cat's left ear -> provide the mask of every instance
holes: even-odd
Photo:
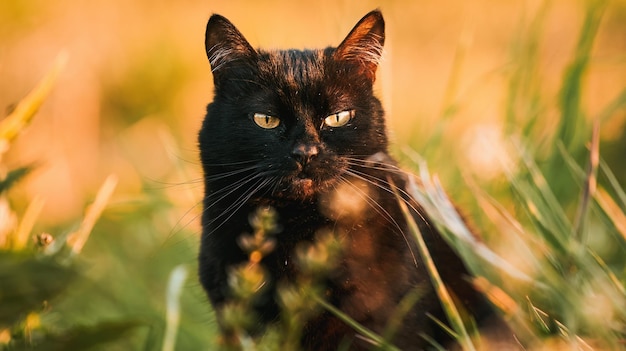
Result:
[[[355,26],[343,41],[337,48],[334,54],[334,59],[340,61],[346,61],[355,63],[359,65],[365,75],[373,82],[375,78],[375,74],[377,67],[382,55],[385,36],[384,31],[384,20],[382,14],[379,10],[374,10],[363,17]]]

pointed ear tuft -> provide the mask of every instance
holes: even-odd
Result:
[[[363,17],[355,26],[343,41],[337,48],[334,54],[334,59],[340,61],[345,61],[357,63],[363,69],[363,73],[367,75],[373,82],[375,78],[375,72],[382,55],[385,36],[384,31],[384,20],[382,14],[379,10],[374,10]]]
[[[221,15],[213,14],[207,24],[205,38],[205,48],[212,70],[214,74],[225,65],[233,61],[244,58],[250,58],[255,56],[256,52],[244,37],[230,21]]]

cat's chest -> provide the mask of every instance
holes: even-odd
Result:
[[[321,195],[316,201],[306,205],[296,204],[286,204],[277,208],[278,218],[281,227],[278,240],[290,246],[296,245],[300,242],[312,242],[316,235],[324,232],[359,241],[361,236],[367,243],[386,233],[401,232],[403,220],[396,202],[392,197],[356,184],[352,184],[348,187],[337,187],[331,192]]]
[[[268,267],[277,281],[297,282],[302,272],[302,254],[318,252],[299,249],[325,242],[324,235],[333,235],[340,244],[338,259],[332,260],[334,265],[325,274],[327,298],[355,318],[362,321],[373,318],[382,321],[386,320],[389,307],[410,290],[412,286],[420,281],[419,274],[423,273],[414,258],[414,250],[405,236],[405,222],[397,212],[393,202],[377,202],[380,208],[372,204],[360,209],[357,214],[343,211],[341,215],[328,215],[328,209],[324,210],[318,209],[306,215],[297,216],[283,228],[274,260],[274,267]],[[295,237],[300,236],[303,231],[308,234],[297,241],[287,240],[284,236]],[[399,218],[391,218],[390,215],[399,215]]]
[[[312,245],[320,241],[319,236],[332,235],[341,243],[341,260],[343,267],[353,272],[348,275],[370,275],[381,270],[381,266],[405,259],[405,253],[411,249],[407,246],[405,234],[405,223],[395,202],[370,193],[367,198],[356,201],[353,197],[346,197],[340,200],[334,195],[331,201],[321,201],[307,208],[288,208],[278,212],[280,217],[289,219],[280,222],[282,227],[278,236],[277,265],[279,270],[290,276],[297,273],[297,255],[303,252],[300,248]]]

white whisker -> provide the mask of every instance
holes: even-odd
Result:
[[[369,183],[376,186],[385,191],[392,194],[395,194],[393,189],[391,188],[392,186],[402,195],[406,197],[415,201],[411,195],[405,190],[396,186],[385,179],[380,178],[368,173],[359,171],[352,168],[348,170],[352,175],[356,176]],[[427,224],[430,223],[423,216],[420,209],[416,208],[414,204],[410,201],[405,199],[401,197],[401,198],[410,209],[419,214],[421,219]],[[402,175],[406,175],[406,172],[402,171]],[[380,183],[387,185],[385,186],[381,185]],[[357,166],[363,167],[361,164]],[[401,171],[398,167],[399,172]]]
[[[170,231],[169,236],[171,236],[180,232],[184,229],[188,227],[190,224],[195,222],[199,218],[200,214],[197,214],[192,217],[183,224],[180,223],[182,223],[184,218],[185,218],[196,208],[202,204],[202,200],[201,200],[199,201],[198,201],[191,207],[186,211],[183,214],[176,222],[172,227]]]
[[[385,209],[369,195],[361,189],[360,189],[347,179],[344,176],[340,179],[346,184],[350,186],[356,190],[357,194],[363,198],[371,207],[391,224],[397,228],[399,233],[403,238],[411,255],[414,264],[417,268],[417,260],[415,255],[412,249],[409,241],[407,237],[402,228],[389,212]],[[376,184],[373,182],[368,180],[361,177],[357,175],[352,174],[348,170],[347,173],[372,184]]]
[[[218,203],[236,191],[244,185],[258,177],[258,174],[254,174],[242,179],[241,179],[236,182],[229,185],[213,192],[207,195],[209,200],[211,200],[211,204],[207,206],[207,209]],[[217,199],[212,199],[213,196],[214,198],[217,194],[221,196]]]
[[[248,190],[241,195],[217,216],[209,221],[206,225],[211,228],[211,231],[206,235],[210,235],[218,229],[230,219],[263,185],[268,183],[270,181],[267,179],[260,179],[252,185]],[[212,225],[218,220],[227,214],[229,215],[218,225],[213,227]],[[255,178],[252,178],[240,185],[237,189],[241,187],[244,184]]]
[[[237,191],[247,184],[255,180],[257,180],[225,209],[218,215],[207,223],[205,225],[212,229],[207,235],[211,234],[220,228],[224,224],[242,207],[256,194],[265,189],[265,193],[277,186],[280,182],[275,182],[276,176],[268,177],[267,172],[259,172],[249,176],[246,179],[238,181],[234,186],[227,187],[231,190],[226,194],[222,195],[220,198],[204,209],[205,212],[207,210],[216,203],[223,200],[231,194]],[[215,222],[226,215],[227,213],[229,215],[223,219],[219,225],[213,226]],[[274,182],[276,183],[270,187],[267,186],[273,183]],[[224,189],[221,189],[215,193],[220,192]]]
[[[213,181],[225,178],[242,173],[257,169],[259,167],[255,166],[251,166],[249,167],[243,168],[226,172],[213,174],[212,175],[208,175],[204,178],[209,181]]]

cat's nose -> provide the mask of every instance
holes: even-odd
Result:
[[[314,157],[318,155],[319,151],[318,146],[309,144],[298,144],[292,151],[292,157],[299,163],[303,166],[309,163]]]

